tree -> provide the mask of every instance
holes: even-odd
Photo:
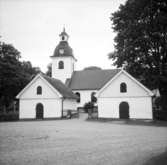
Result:
[[[6,110],[11,104],[15,98],[15,97],[25,85],[29,82],[32,77],[32,75],[36,74],[38,71],[35,69],[37,68],[33,68],[30,62],[28,62],[22,61],[24,62],[19,61],[20,57],[21,59],[20,52],[10,44],[5,44],[7,43],[0,42],[0,109],[3,109],[4,112],[6,112]]]
[[[47,68],[46,75],[50,77],[51,77],[52,71],[52,64],[50,62],[47,66]]]
[[[167,2],[164,0],[128,0],[124,5],[120,5],[119,10],[115,12],[111,15],[111,20],[113,23],[113,29],[117,34],[115,38],[115,51],[109,54],[109,58],[113,60],[115,65],[118,67],[125,66],[125,69],[147,86],[151,89],[155,88],[159,89],[161,94],[167,102]]]

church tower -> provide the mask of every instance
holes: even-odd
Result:
[[[60,41],[58,45],[56,47],[52,56],[51,55],[52,63],[52,77],[61,80],[64,84],[69,77],[70,79],[73,73],[75,68],[75,64],[76,60],[74,56],[73,55],[73,51],[71,47],[70,47],[68,43],[69,35],[66,33],[65,28],[64,28],[60,35]]]

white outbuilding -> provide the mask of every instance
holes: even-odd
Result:
[[[153,93],[138,81],[125,71],[121,70],[112,78],[97,92],[98,108],[98,117],[101,118],[122,118],[129,119],[127,118],[142,119],[151,119],[153,118],[152,113],[152,99]]]
[[[47,76],[46,75],[38,74],[37,76],[33,78],[29,84],[15,97],[20,100],[19,101],[19,119],[34,119],[55,118],[61,118],[63,114],[63,111],[68,110],[77,110],[77,105],[76,100],[77,98],[70,89],[65,86],[61,81]]]

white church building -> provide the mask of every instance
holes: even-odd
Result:
[[[75,68],[76,60],[73,54],[73,50],[68,43],[69,36],[64,29],[60,35],[60,41],[51,57],[52,61],[52,76],[50,77],[40,74],[33,78],[29,84],[15,97],[19,99],[19,119],[32,119],[55,118],[61,118],[63,114],[63,111],[70,110],[76,110],[80,107],[83,107],[85,103],[91,101],[92,95],[96,95],[97,99],[98,115],[99,118],[124,118],[147,119],[152,119],[152,99],[153,93],[138,81],[125,71],[122,69],[111,69],[105,70],[97,68],[93,69],[85,69],[80,71],[76,71]]]

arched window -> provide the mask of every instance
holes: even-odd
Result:
[[[42,88],[43,87],[39,86],[37,88],[37,95],[41,95],[42,93]]]
[[[120,92],[122,93],[126,93],[127,91],[127,87],[126,82],[125,84],[124,82],[120,84]]]
[[[59,61],[58,66],[59,69],[64,69],[64,62],[63,61]]]
[[[91,94],[91,102],[96,103],[97,101],[97,97],[96,99],[95,94],[97,93],[93,92]]]
[[[80,93],[78,92],[74,93],[76,94],[78,98],[77,101],[79,104],[80,102]]]

